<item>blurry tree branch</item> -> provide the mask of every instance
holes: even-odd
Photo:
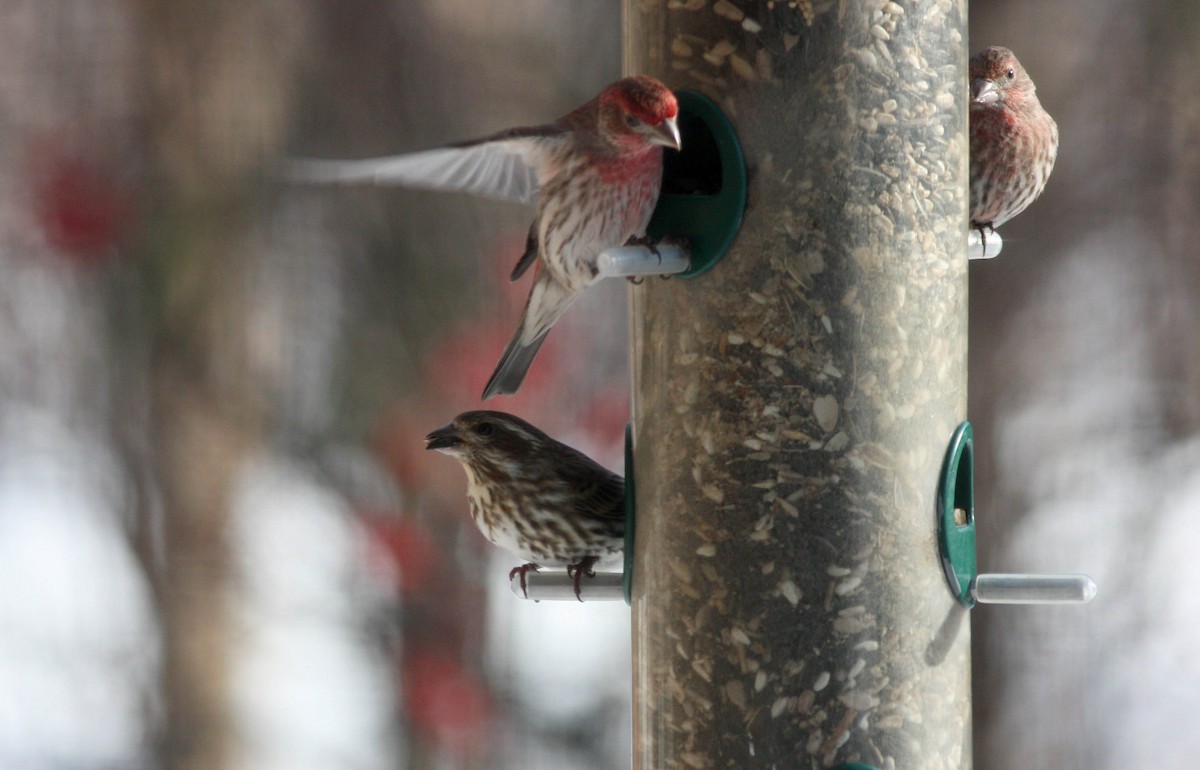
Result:
[[[159,606],[163,645],[165,721],[160,747],[162,765],[182,770],[214,770],[231,765],[236,739],[230,708],[230,659],[238,635],[230,613],[231,588],[235,585],[228,529],[231,492],[246,457],[261,444],[269,415],[248,357],[246,313],[254,299],[245,293],[247,253],[264,161],[277,154],[284,138],[292,74],[305,37],[305,8],[301,2],[167,2],[136,0],[134,7],[143,53],[146,100],[144,126],[151,203],[140,265],[148,355],[145,391],[130,388],[130,397],[148,397],[149,434],[143,444],[160,508],[143,499],[142,517],[161,516],[161,521],[140,521],[135,530],[143,535],[139,549]],[[118,409],[118,414],[137,413],[135,408]]]

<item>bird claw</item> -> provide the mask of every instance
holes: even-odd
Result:
[[[647,248],[658,260],[658,264],[662,264],[663,258],[661,253],[658,249],[658,245],[670,245],[677,246],[685,250],[690,250],[690,241],[686,235],[669,235],[659,239],[655,239],[648,235],[641,236],[631,236],[626,243],[627,246],[639,246]],[[627,277],[628,281],[635,285],[643,284],[644,276],[636,277]],[[658,277],[663,280],[668,280],[673,277],[672,274],[663,274]]]
[[[661,265],[662,257],[657,248],[657,244],[661,241],[655,239],[648,235],[641,236],[631,236],[626,243],[627,246],[639,246],[644,247],[651,251],[658,259]]]
[[[980,240],[980,253],[986,255],[987,253],[987,233],[995,233],[995,228],[989,223],[981,223],[973,227],[978,232]]]
[[[648,236],[632,236],[626,243],[627,246],[641,246],[650,250],[656,257],[660,265],[662,261],[661,253],[656,248],[656,242]],[[626,278],[632,285],[641,285],[644,281],[645,276],[630,276]]]
[[[586,574],[589,578],[595,576],[595,572],[593,568],[594,564],[598,561],[598,557],[592,556],[583,557],[578,563],[567,565],[567,571],[568,577],[572,579],[575,594],[578,601],[582,602],[581,591],[581,577]]]
[[[658,244],[676,246],[682,249],[691,251],[690,240],[686,234],[674,234],[665,236],[658,241]]]
[[[515,575],[520,575],[520,583],[522,591],[526,599],[529,599],[528,594],[526,576],[527,572],[531,571],[536,572],[540,569],[539,565],[532,563],[526,563],[526,564],[515,567],[510,570],[508,577],[510,582]],[[578,596],[578,585],[576,585],[576,592]]]

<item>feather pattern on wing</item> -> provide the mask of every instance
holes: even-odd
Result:
[[[597,467],[596,463],[580,453],[574,451],[574,455],[566,455],[558,474],[571,486],[577,490],[576,509],[583,518],[601,524],[608,535],[617,538],[623,537],[625,514],[624,481],[622,477],[605,469]]]
[[[490,198],[531,204],[536,202],[540,186],[539,175],[553,153],[566,139],[564,129],[551,125],[510,130],[481,139],[429,150],[387,157],[353,160],[296,159],[287,162],[283,173],[289,180],[302,183],[367,183],[469,193]]]

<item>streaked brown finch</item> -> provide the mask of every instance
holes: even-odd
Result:
[[[594,574],[593,565],[622,553],[624,542],[624,479],[516,416],[499,411],[468,411],[425,436],[426,448],[457,457],[466,472],[470,515],[487,540],[521,557],[526,563],[511,570],[509,578],[519,574],[527,596],[526,573],[542,566],[565,567],[573,580],[576,597],[581,600],[581,577]]]

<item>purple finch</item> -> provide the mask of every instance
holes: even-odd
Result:
[[[624,480],[578,451],[555,440],[528,423],[512,415],[495,411],[468,411],[426,436],[426,448],[452,455],[461,462],[468,478],[467,492],[471,517],[486,538],[528,562],[512,570],[509,577],[520,573],[523,590],[526,572],[544,566],[565,566],[574,581],[575,595],[580,598],[580,579],[599,561],[621,553],[624,545]]]
[[[994,45],[972,57],[969,67],[970,87],[970,223],[983,237],[983,228],[993,229],[1020,213],[1042,193],[1055,163],[1058,144],[1058,130],[1054,120],[1042,107],[1036,95],[1035,85],[1011,51]]]
[[[646,76],[634,76],[609,84],[593,99],[554,122],[540,126],[516,128],[473,141],[395,157],[352,161],[294,161],[290,168],[292,179],[321,182],[373,182],[443,190],[464,191],[487,197],[535,203],[538,210],[523,253],[511,274],[514,281],[536,262],[533,283],[520,323],[484,390],[483,397],[516,393],[548,332],[579,294],[598,279],[597,257],[601,252],[642,236],[660,195],[663,147],[680,148],[675,95],[661,82]]]

